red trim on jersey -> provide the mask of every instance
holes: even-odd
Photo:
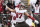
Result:
[[[33,20],[35,20],[35,18],[29,15],[30,16],[27,16]]]
[[[19,4],[15,7],[18,7],[18,9],[21,4]]]
[[[40,13],[36,13],[34,14],[38,14]]]
[[[15,6],[19,8],[19,5]]]

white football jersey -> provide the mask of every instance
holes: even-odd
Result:
[[[38,7],[35,7],[35,4],[32,4],[35,10],[35,13],[39,13],[40,4]]]
[[[16,22],[21,22],[25,21],[24,14],[24,12],[27,12],[27,10],[20,10],[16,12]]]
[[[14,12],[11,12],[12,20],[11,22],[14,23],[16,23],[16,17],[15,19],[16,15]]]
[[[35,6],[35,13],[39,13],[39,6],[37,9]]]

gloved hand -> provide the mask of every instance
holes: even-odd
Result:
[[[38,24],[40,23],[36,20],[35,19],[34,23]]]

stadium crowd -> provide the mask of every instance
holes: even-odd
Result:
[[[10,6],[11,9],[15,9],[16,6],[19,8],[19,5],[21,5],[20,3],[21,3],[21,0],[18,0],[18,1],[17,0],[12,0],[12,1],[11,0],[0,0],[0,27],[2,25],[2,27],[4,27],[4,25],[8,25],[8,27],[12,27],[10,26],[11,25],[11,12],[6,8],[6,5]],[[28,5],[29,6],[29,10],[30,10],[31,16],[35,15],[35,16],[39,16],[40,17],[40,12],[39,11],[40,10],[40,4],[37,2],[37,3],[32,3],[32,2],[30,2],[30,5]],[[39,18],[39,22],[40,22],[40,18]],[[22,2],[23,5],[25,6]],[[15,7],[13,8],[13,7]],[[20,3],[19,2],[20,2]],[[7,4],[8,3],[8,4]],[[18,6],[17,5],[18,5]],[[20,6],[21,7],[21,6]],[[23,7],[23,6],[22,6]],[[37,19],[38,19],[38,18]]]
[[[10,21],[12,20],[9,20],[11,16],[10,14],[11,14],[9,10],[8,11],[6,7],[7,3],[9,3],[9,6],[13,9],[13,6],[15,9],[14,3],[15,5],[19,5],[15,3],[18,3],[22,1],[18,0],[19,1],[16,0],[12,1],[14,0],[10,1],[12,0],[0,0],[0,27],[4,27],[5,25],[9,25],[7,26],[10,27],[10,24],[8,23],[12,23]],[[13,2],[14,4],[11,3]],[[10,6],[10,5],[11,5],[12,6]],[[3,26],[1,26],[1,25],[2,25]]]

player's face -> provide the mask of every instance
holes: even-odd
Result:
[[[19,7],[22,11],[23,10],[23,6],[22,5]]]

